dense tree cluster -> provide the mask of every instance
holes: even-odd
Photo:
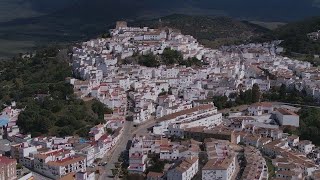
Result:
[[[311,140],[314,144],[320,145],[319,135],[320,135],[320,108],[302,108],[298,113],[300,116],[300,128],[285,127],[283,131],[291,134],[295,134],[299,135],[301,139]],[[304,91],[301,92],[295,89],[289,88],[284,85],[280,87],[275,87],[269,92],[263,95],[264,100],[271,101],[287,102],[288,103],[308,105],[319,105],[312,97],[307,95]]]
[[[214,96],[213,95],[212,100],[217,108],[220,110],[220,109],[229,108],[245,104],[250,104],[255,103],[260,101],[261,97],[261,93],[258,85],[256,84],[254,84],[253,88],[245,91],[241,91],[238,93],[233,93],[228,96],[230,97],[224,96]]]
[[[170,48],[166,48],[165,50],[164,48],[163,54],[159,55],[148,54],[146,55],[139,55],[137,54],[130,58],[128,58],[124,60],[123,61],[124,64],[129,64],[137,62],[140,65],[148,67],[158,67],[161,65],[168,65],[166,66],[178,64],[179,65],[183,65],[188,67],[195,66],[199,67],[203,65],[204,65],[204,63],[196,58],[195,57],[186,59],[183,59],[183,56],[180,51],[172,50]]]
[[[183,65],[187,67],[195,66],[200,67],[203,65],[205,65],[205,63],[201,62],[201,61],[194,57],[193,58],[189,58],[180,62],[179,65]]]
[[[272,89],[268,92],[263,94],[263,97],[264,101],[275,101],[291,103],[298,104],[304,104],[315,105],[316,103],[313,98],[313,97],[306,95],[308,94],[304,91],[301,91],[301,92],[294,88],[290,88],[286,87],[287,86],[283,84],[279,87],[272,87]]]
[[[292,23],[275,30],[275,34],[276,34],[278,38],[284,40],[282,44],[287,50],[289,53],[292,52],[306,54],[319,54],[320,50],[320,42],[318,41],[314,41],[308,38],[306,34],[320,30],[320,19],[319,17],[315,17],[300,22]]]
[[[62,136],[77,134],[83,136],[87,136],[87,133],[91,127],[104,121],[103,114],[113,112],[98,101],[91,101],[85,102],[76,98],[73,94],[73,86],[65,82],[65,78],[72,76],[71,68],[68,63],[68,59],[63,57],[60,53],[67,53],[67,51],[58,49],[58,47],[52,47],[38,50],[35,57],[25,59],[18,57],[11,60],[0,62],[1,75],[0,78],[0,103],[7,106],[12,101],[16,101],[19,108],[26,108],[19,116],[17,123],[23,133],[30,133],[35,136],[44,134]]]
[[[163,172],[165,164],[169,162],[165,160],[164,161],[162,160],[161,162],[160,157],[160,155],[155,154],[151,154],[149,155],[151,160],[150,161],[150,165],[147,170],[147,172],[151,172],[149,171],[156,172]]]
[[[181,52],[174,50],[172,50],[168,48],[164,49],[163,54],[161,54],[161,60],[163,64],[167,65],[178,64],[182,62],[183,60],[183,54],[182,56]]]
[[[318,138],[320,134],[320,118],[319,120],[320,114],[320,109],[318,108],[302,108],[298,113],[300,117],[299,127],[298,128],[292,127],[285,127],[284,130],[285,133],[294,134],[300,136],[301,141],[302,140],[311,140],[314,144],[319,145],[320,145],[320,139]]]
[[[137,56],[138,60],[138,64],[141,65],[148,67],[159,67],[160,65],[160,63],[156,56],[152,54],[149,54],[145,55]]]
[[[259,102],[261,97],[261,93],[258,85],[256,84],[254,84],[252,88],[252,89],[247,90],[243,92],[244,91],[240,91],[240,93],[238,97],[236,97],[236,101],[235,101],[237,105],[248,104]]]
[[[320,118],[319,120],[320,114],[320,109],[318,108],[304,108],[299,111],[300,119],[300,127],[296,130],[292,132],[295,133],[299,135],[301,139],[311,140],[311,141],[317,145],[320,145],[320,141],[319,137],[320,133]]]

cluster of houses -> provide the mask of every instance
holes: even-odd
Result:
[[[190,180],[196,177],[205,180],[232,180],[238,178],[240,173],[242,179],[249,180],[255,180],[268,179],[269,175],[265,159],[259,149],[249,146],[244,148],[228,140],[224,140],[212,138],[205,138],[203,142],[201,142],[191,139],[172,142],[166,138],[153,136],[141,136],[133,138],[133,143],[130,149],[129,158],[130,165],[128,168],[129,173],[144,173],[151,164],[148,156],[157,154],[160,161],[165,161],[163,172],[159,173],[150,171],[145,175],[148,180],[161,180],[165,179],[172,180],[180,179],[185,180]],[[241,156],[245,157],[246,163],[242,170],[241,169],[240,158]],[[200,145],[204,146],[204,151],[201,152],[199,147]],[[204,154],[206,156],[200,157],[200,153]]]
[[[96,171],[89,171],[86,167],[92,167],[96,159],[101,159],[107,155],[120,138],[123,132],[123,126],[126,118],[120,114],[105,114],[105,123],[92,127],[88,135],[89,138],[85,139],[78,137],[33,137],[29,135],[23,135],[19,133],[19,130],[14,131],[14,135],[12,129],[16,128],[15,122],[20,111],[14,105],[3,109],[2,116],[8,119],[1,119],[1,123],[5,123],[2,128],[1,150],[0,163],[1,176],[5,179],[17,179],[22,180],[32,178],[32,172],[38,173],[46,177],[53,179],[81,179],[94,180]],[[26,176],[17,177],[17,172],[16,167],[17,163],[32,171]],[[14,163],[14,169],[9,169],[7,174],[3,170],[7,170],[7,166],[13,167],[12,163]],[[2,163],[7,163],[5,167],[2,168]]]
[[[95,180],[95,172],[89,171],[87,167],[91,166],[96,159],[105,157],[115,145],[123,133],[126,117],[131,117],[135,125],[154,120],[155,124],[147,134],[134,134],[129,151],[129,173],[146,174],[146,178],[152,180],[190,180],[196,176],[206,180],[229,180],[233,179],[256,180],[265,180],[269,178],[268,167],[271,163],[275,168],[275,179],[285,179],[320,178],[320,149],[307,140],[299,140],[299,136],[289,135],[283,132],[284,127],[299,127],[299,118],[294,107],[275,105],[271,103],[261,102],[250,105],[245,111],[229,113],[228,117],[223,117],[213,103],[205,100],[214,96],[227,96],[230,101],[234,100],[232,94],[251,89],[256,84],[262,92],[267,92],[274,86],[285,84],[287,88],[305,92],[316,100],[320,100],[320,70],[309,63],[295,60],[277,55],[284,50],[278,46],[281,41],[266,43],[223,47],[218,50],[203,47],[194,37],[169,28],[154,29],[147,27],[128,27],[126,22],[120,21],[110,32],[111,38],[100,38],[84,42],[73,48],[73,60],[72,64],[74,77],[65,80],[74,86],[75,95],[83,100],[95,98],[113,110],[113,114],[105,115],[105,123],[91,128],[87,139],[76,137],[33,137],[21,134],[15,122],[21,110],[17,109],[14,103],[3,111],[0,117],[0,142],[7,148],[0,148],[2,155],[11,156],[12,159],[0,156],[0,170],[18,163],[33,171],[53,179],[69,178]],[[195,57],[206,64],[201,67],[172,66],[146,67],[134,64],[122,64],[123,59],[139,54],[162,54],[166,48],[181,52],[184,59]],[[152,163],[150,156],[166,162],[162,173],[148,171]],[[2,175],[16,179],[16,173],[0,171]],[[207,159],[203,160],[200,147],[204,148]]]
[[[285,143],[292,137],[282,132],[283,127],[299,127],[299,117],[291,107],[276,107],[270,103],[261,102],[251,105],[245,112],[230,113],[228,118],[224,118],[212,103],[201,103],[213,96],[227,96],[230,101],[233,94],[250,89],[256,84],[262,92],[268,92],[272,87],[284,84],[287,88],[305,92],[316,100],[320,99],[319,68],[313,67],[311,63],[291,59],[278,55],[285,50],[278,46],[282,41],[266,43],[222,47],[218,50],[206,48],[201,45],[191,36],[182,34],[178,31],[170,28],[157,29],[134,27],[128,27],[126,22],[117,22],[116,28],[109,31],[112,37],[91,40],[83,43],[73,49],[73,66],[74,74],[81,80],[75,79],[70,80],[80,98],[95,97],[119,114],[132,116],[134,123],[139,124],[154,118],[156,123],[149,134],[152,138],[135,136],[129,154],[130,164],[128,169],[130,173],[145,173],[149,164],[148,154],[159,154],[161,160],[170,160],[171,164],[165,167],[165,174],[150,172],[147,177],[151,179],[171,178],[180,179],[190,179],[198,173],[193,170],[202,171],[202,179],[232,179],[239,175],[238,158],[238,152],[232,150],[210,157],[208,163],[200,170],[197,154],[193,152],[191,157],[180,152],[181,142],[172,142],[167,139],[173,137],[195,139],[201,141],[208,138],[225,139],[234,146],[238,144],[246,145],[242,152],[247,161],[246,167],[242,172],[242,179],[268,179],[268,174],[265,157],[277,158],[286,157],[288,162],[271,161],[276,168],[276,178],[289,178],[288,170],[281,169],[280,165],[292,163],[296,166],[304,166],[309,163],[313,164],[311,169],[306,168],[297,176],[289,176],[293,178],[311,177],[317,174],[318,160],[315,146],[310,142],[302,141],[294,146]],[[207,64],[200,67],[173,66],[147,67],[134,64],[122,64],[121,60],[137,54],[162,54],[166,47],[181,52],[184,59],[194,57]],[[303,164],[298,164],[295,157],[304,158]],[[276,148],[276,152],[267,147]]]
[[[179,179],[186,179],[191,180],[197,173],[199,169],[199,159],[198,154],[200,150],[199,145],[202,143],[194,140],[189,140],[178,142],[173,142],[166,138],[159,136],[151,136],[138,136],[133,138],[131,146],[129,152],[129,165],[128,169],[129,173],[144,173],[150,164],[150,159],[147,157],[151,155],[158,156],[160,162],[165,160],[169,162],[165,166],[164,173],[149,172],[147,176],[152,179],[158,177],[156,178]]]
[[[320,172],[320,150],[311,141],[305,140],[299,140],[299,136],[287,134],[283,132],[283,127],[299,127],[299,116],[295,112],[298,108],[285,105],[276,105],[266,102],[251,104],[247,109],[242,112],[232,113],[222,121],[215,118],[214,106],[211,104],[200,105],[188,110],[183,110],[156,119],[157,123],[153,128],[153,132],[147,135],[134,137],[130,148],[129,159],[130,165],[127,170],[131,173],[137,173],[141,174],[148,172],[146,175],[147,179],[177,179],[188,180],[198,175],[204,180],[212,180],[229,180],[239,178],[247,180],[265,180],[269,178],[278,179],[318,179]],[[159,155],[159,160],[167,162],[162,173],[150,172],[148,169],[152,163],[150,163],[150,154],[155,154]],[[207,154],[207,161],[201,167],[199,162],[203,162],[204,158],[200,159],[201,152]],[[275,171],[272,178],[267,169],[273,166]],[[204,151],[200,152],[199,147],[200,145],[204,147]],[[208,125],[209,122],[217,124],[212,126]],[[168,140],[174,136],[174,141]],[[207,116],[202,113],[209,113]],[[212,119],[205,119],[210,116]]]
[[[282,131],[283,127],[299,127],[299,116],[293,112],[296,108],[288,106],[280,107],[275,107],[268,103],[258,103],[249,107],[248,110],[253,112],[251,116],[238,116],[229,118],[228,127],[232,130],[231,137],[232,143],[244,145],[251,148],[247,151],[258,151],[254,153],[265,155],[275,169],[275,179],[302,179],[307,178],[311,179],[316,177],[319,172],[318,148],[310,141],[306,140],[299,140],[299,136],[286,134]],[[266,163],[265,162],[261,164],[261,173],[265,171],[265,167]],[[261,114],[255,112],[257,110],[262,110]],[[251,152],[249,156],[253,156]]]
[[[162,117],[184,109],[189,109],[194,106],[193,102],[197,100],[204,100],[209,97],[226,95],[232,101],[231,95],[252,88],[256,83],[262,92],[267,92],[274,86],[280,86],[284,84],[289,88],[305,92],[316,99],[320,99],[319,86],[319,69],[308,62],[299,61],[277,55],[284,50],[278,46],[281,41],[276,41],[269,43],[244,45],[223,47],[219,50],[206,48],[199,44],[196,39],[191,36],[182,34],[178,31],[169,28],[153,29],[146,27],[128,27],[126,22],[117,22],[116,28],[110,30],[111,37],[95,39],[83,43],[73,49],[73,72],[78,79],[67,79],[73,85],[77,96],[81,98],[91,97],[96,98],[117,112],[127,116],[130,109],[134,122],[139,124],[153,117]],[[155,68],[151,68],[133,64],[123,64],[122,60],[137,54],[162,54],[166,47],[181,52],[184,58],[195,57],[207,64],[201,67],[171,66],[162,66]]]
[[[0,114],[0,139],[6,139],[13,140],[14,138],[14,136],[18,135],[20,131],[19,128],[16,123],[19,115],[22,110],[17,108],[15,102],[11,102],[13,103],[9,106],[5,107],[1,113]]]

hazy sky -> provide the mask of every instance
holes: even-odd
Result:
[[[88,16],[92,15],[95,20],[96,16],[103,16],[103,13],[96,13],[103,11],[109,15],[107,11],[111,12],[112,16],[120,17],[125,14],[129,14],[136,17],[143,17],[167,15],[171,13],[215,15],[225,15],[243,19],[273,21],[289,21],[301,19],[306,17],[320,15],[320,0],[0,0],[0,22],[11,20],[17,18],[26,18],[49,14],[58,11],[58,14],[74,15],[80,17],[84,15]],[[69,14],[63,9],[71,7],[67,10],[71,12]]]

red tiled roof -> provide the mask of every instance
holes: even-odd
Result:
[[[0,156],[0,164],[4,164],[7,165],[13,163],[17,162],[15,161],[17,160],[13,159],[3,156]]]

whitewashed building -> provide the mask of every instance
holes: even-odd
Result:
[[[207,163],[203,168],[202,171],[202,180],[232,180],[236,167],[236,157],[235,155],[231,155],[223,158],[218,158],[210,159]]]
[[[174,124],[181,123],[181,127],[179,128],[188,128],[195,127],[199,126],[214,127],[222,123],[222,114],[218,112],[216,107],[212,104],[208,104],[206,105],[202,105],[189,109],[181,111],[165,116],[162,117],[156,120],[160,123],[153,127],[153,133],[156,134],[162,135],[169,132],[168,128],[170,124]]]
[[[168,171],[167,176],[167,180],[191,180],[199,170],[198,168],[199,163],[198,162],[198,158],[193,158],[189,159],[187,158],[184,160],[172,169]]]
[[[290,126],[299,127],[299,115],[296,114],[286,109],[277,109],[276,114],[277,119],[280,125],[285,126]]]

